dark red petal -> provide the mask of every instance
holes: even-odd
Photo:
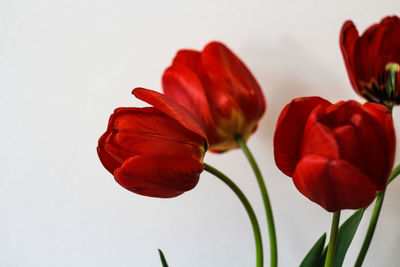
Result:
[[[206,112],[210,113],[210,109],[206,95],[206,91],[213,91],[213,86],[203,65],[201,54],[200,52],[192,50],[179,50],[176,55],[171,66],[166,71],[164,75],[167,79],[165,81],[163,76],[163,91],[168,97],[170,93],[173,95],[178,95],[179,91],[175,88],[171,88],[171,86],[177,85],[192,101],[198,101],[194,98],[199,98],[201,107],[208,108]],[[194,106],[185,105],[181,104],[191,112]],[[177,100],[180,105],[179,99],[171,97],[172,99]],[[196,114],[204,115],[197,112]],[[210,120],[207,116],[205,119]],[[167,78],[172,78],[171,80]],[[211,117],[211,115],[206,115]],[[169,91],[173,90],[173,92]]]
[[[380,149],[383,150],[383,165],[381,174],[380,181],[378,186],[378,190],[383,190],[386,185],[386,181],[393,167],[395,157],[396,143],[396,137],[395,132],[392,115],[389,112],[386,107],[382,105],[373,103],[367,103],[363,105],[365,111],[375,118],[379,125],[378,127],[384,131],[384,136],[379,137],[383,140],[382,148],[381,146]]]
[[[152,197],[169,198],[174,197],[192,189],[197,185],[201,171],[202,173],[203,167],[200,161],[189,157],[185,155],[165,156],[167,155],[155,155],[151,156],[135,156],[130,158],[119,168],[115,171],[114,175],[117,182],[126,189],[138,194]]]
[[[400,18],[396,16],[392,15],[394,16],[389,16],[385,17],[381,20],[380,24],[386,24],[390,25],[395,24],[400,24]]]
[[[204,130],[196,118],[180,105],[164,95],[154,91],[142,88],[135,88],[132,92],[136,97],[152,105],[156,108],[169,116],[177,121],[183,126],[189,130],[197,134],[207,140],[207,138]]]
[[[161,140],[169,140],[178,142],[195,144],[200,146],[203,141],[203,137],[189,130],[177,121],[153,107],[147,108],[139,108],[133,111],[125,112],[117,111],[113,124],[114,132],[113,139],[117,141],[117,143],[124,144],[125,141],[124,134],[134,134]]]
[[[120,115],[124,113],[133,113],[137,112],[153,114],[159,114],[163,113],[161,112],[157,109],[153,107],[119,107],[114,110],[114,114],[111,116],[115,116]],[[112,124],[111,128],[115,127]]]
[[[136,132],[121,132],[112,137],[116,140],[113,140],[112,145],[107,145],[106,150],[112,155],[117,158],[119,156],[123,161],[133,155],[153,155],[161,153],[173,156],[179,153],[186,154],[198,159],[202,158],[204,151],[202,151],[204,140],[199,138],[191,140],[186,138],[179,140],[174,137],[143,134]]]
[[[105,150],[105,146],[106,144],[105,142],[109,134],[110,133],[106,132],[100,138],[98,143],[97,152],[100,160],[103,165],[109,172],[113,174],[115,169],[121,166],[121,163],[119,162],[111,155]]]
[[[375,184],[378,190],[382,190],[386,187],[386,183],[388,174],[387,141],[383,129],[380,128],[378,123],[377,123],[368,116],[360,116],[358,120],[354,121],[353,123],[357,131],[358,137],[362,145],[361,149],[363,154],[365,158],[364,164],[366,171],[366,173]]]
[[[275,131],[274,138],[274,155],[276,164],[280,170],[288,176],[292,176],[293,173],[299,160],[300,153],[300,149],[302,142],[305,125],[309,115],[313,109],[319,105],[326,106],[330,105],[329,102],[319,97],[306,97],[304,98],[296,98],[289,104],[285,106],[279,117]]]
[[[354,51],[354,58],[355,74],[359,80],[369,83],[373,77],[378,81],[378,76],[384,69],[385,64],[383,62],[379,50],[383,40],[383,36],[386,29],[378,24],[374,24],[366,30],[358,40],[355,46]]]
[[[115,116],[116,115],[112,114],[109,119],[107,129],[105,133],[99,138],[97,150],[98,155],[100,160],[105,168],[111,173],[113,173],[115,169],[119,167],[122,163],[123,162],[120,162],[105,150],[106,142],[113,130],[113,125],[115,118]]]
[[[381,25],[384,29],[384,33],[382,39],[381,45],[379,49],[379,54],[382,58],[382,61],[384,61],[385,65],[390,62],[396,62],[400,65],[400,52],[398,48],[400,45],[400,19],[394,16],[392,17],[386,17],[381,21]]]
[[[387,138],[383,129],[375,119],[356,101],[348,101],[346,102],[340,102],[327,108],[326,114],[319,119],[319,121],[334,131],[336,128],[348,125],[354,127],[357,141],[359,145],[355,143],[351,145],[347,143],[340,144],[345,139],[337,139],[342,150],[340,158],[347,160],[364,172],[376,185],[379,191],[385,187],[386,182],[387,164],[388,160],[387,145]],[[345,155],[345,150],[354,156]],[[344,146],[352,146],[346,148]]]
[[[149,155],[161,153],[168,155],[174,155],[180,152],[200,159],[203,155],[204,138],[185,128],[179,123],[170,117],[153,107],[147,108],[125,109],[117,109],[112,123],[113,130],[107,137],[104,148],[113,158],[121,163],[133,155]]]
[[[300,159],[308,155],[319,155],[331,159],[339,159],[339,148],[336,142],[334,134],[331,130],[322,123],[318,122],[318,118],[321,112],[323,114],[326,109],[320,106],[314,109],[310,114],[305,126],[303,134],[303,138],[300,151]]]
[[[194,72],[189,68],[183,65],[176,64],[166,69],[163,76],[162,82],[163,86],[163,90],[166,96],[172,99],[185,108],[200,120],[207,132],[211,130],[215,130],[215,124],[211,114],[209,105],[203,84],[204,84],[198,74]]]
[[[184,66],[189,69],[194,73],[198,75],[199,79],[203,82],[205,82],[208,83],[203,85],[207,88],[209,81],[207,82],[208,78],[202,62],[201,59],[201,53],[197,51],[191,50],[182,50],[178,51],[174,59],[173,60],[172,66]]]
[[[232,110],[237,109],[243,112],[247,120],[257,120],[261,118],[266,108],[265,98],[259,85],[251,73],[238,57],[224,45],[218,42],[211,42],[205,47],[201,53],[202,61],[206,71],[213,85],[213,90],[207,90],[208,99],[213,99],[214,103],[215,112],[226,118],[230,118]],[[240,107],[235,107],[237,105]]]
[[[345,125],[335,128],[333,132],[334,134],[339,151],[341,159],[349,162],[356,167],[361,170],[365,173],[367,173],[366,167],[365,160],[364,161],[365,156],[362,151],[362,145],[359,138],[356,130],[354,126],[349,124],[350,125]],[[356,114],[355,116],[360,116]]]
[[[354,66],[354,48],[359,36],[358,32],[353,22],[349,20],[343,24],[340,35],[340,46],[350,81],[354,89],[360,94],[357,83],[357,78],[355,77]]]
[[[365,174],[352,165],[345,161],[341,160],[332,160],[316,155],[311,155],[302,159],[297,166],[293,178],[295,185],[300,192],[312,201],[318,204],[328,211],[333,212],[345,209],[358,209],[368,206],[374,199],[376,195],[376,189],[374,185]]]
[[[379,27],[381,33],[380,37],[373,36],[376,39],[380,39],[379,46],[375,52],[371,56],[368,61],[373,69],[373,74],[375,79],[377,79],[378,75],[385,72],[386,65],[389,63],[395,63],[400,64],[400,49],[398,49],[400,46],[400,19],[395,16],[390,16],[382,19],[378,27]],[[400,91],[400,83],[397,83],[397,89],[395,95],[396,98],[398,98]],[[400,79],[400,73],[398,73],[398,79]]]
[[[372,103],[367,103],[363,105],[364,110],[366,110],[369,114],[373,116],[381,126],[381,127],[386,133],[387,138],[388,142],[388,158],[394,160],[396,144],[396,138],[394,126],[393,122],[393,118],[389,111],[384,105]]]

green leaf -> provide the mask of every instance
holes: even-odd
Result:
[[[326,237],[326,233],[324,233],[317,241],[310,250],[307,254],[303,260],[300,265],[300,267],[319,267],[322,260],[322,258]]]
[[[168,267],[168,265],[164,255],[162,251],[160,250],[162,249],[158,249],[162,265],[162,267]]]
[[[343,223],[339,228],[337,241],[335,258],[334,263],[334,267],[341,267],[343,263],[345,256],[350,245],[356,232],[363,215],[365,209],[358,210]]]
[[[334,267],[341,267],[343,263],[345,256],[350,245],[364,213],[364,209],[358,210],[351,216],[339,227],[337,241],[335,258],[334,263]],[[319,246],[324,246],[325,242],[326,234],[325,232],[315,244],[306,256],[300,266],[301,267],[324,267],[325,261],[327,251],[327,247],[321,249]]]

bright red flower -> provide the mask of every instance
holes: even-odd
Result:
[[[237,147],[235,137],[240,136],[245,140],[256,130],[258,122],[264,113],[266,108],[265,100],[261,88],[253,76],[239,58],[220,42],[211,42],[200,52],[192,50],[180,50],[175,57],[171,66],[165,70],[162,81],[164,93],[187,109],[202,122],[210,144],[210,150],[217,152],[222,152]]]
[[[125,188],[135,193],[147,196],[167,198],[177,196],[193,188],[198,182],[199,176],[203,169],[202,163],[207,144],[205,133],[189,112],[163,95],[153,91],[138,88],[133,91],[136,97],[154,106],[153,107],[139,108],[117,108],[110,117],[107,131],[101,136],[97,149],[100,160],[106,169],[114,175],[116,181]]]
[[[296,98],[283,109],[278,120],[274,137],[274,152],[276,164],[281,171],[292,178],[295,185],[301,193],[330,212],[345,209],[356,209],[368,206],[375,198],[377,192],[385,189],[388,176],[393,166],[395,151],[395,135],[392,117],[387,108],[382,105],[373,103],[360,104],[354,101],[340,102],[333,104],[319,97]]]
[[[396,16],[386,17],[378,24],[371,25],[360,37],[353,21],[346,21],[342,27],[340,37],[340,45],[351,83],[356,92],[370,101],[392,106],[396,104],[400,104],[400,74],[399,70],[400,66],[400,19]],[[387,69],[388,64],[392,64],[397,70],[397,84],[394,90],[390,90],[387,85],[389,73]]]

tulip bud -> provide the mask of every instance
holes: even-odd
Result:
[[[153,105],[153,107],[139,108],[117,108],[111,116],[107,131],[100,137],[97,151],[100,159],[105,168],[114,175],[116,181],[125,188],[137,194],[154,197],[168,198],[177,196],[193,188],[198,182],[200,174],[203,170],[203,158],[208,145],[204,132],[195,120],[185,109],[159,93],[144,89],[135,89],[134,94],[139,98]]]
[[[254,77],[240,59],[224,45],[218,42],[211,42],[200,52],[192,50],[182,50],[178,52],[171,66],[165,70],[163,77],[163,89],[165,94],[183,106],[198,118],[206,132],[210,145],[210,150],[216,152],[223,152],[238,147],[235,139],[238,135],[246,141],[256,129],[259,121],[266,109],[265,100],[261,89]]]

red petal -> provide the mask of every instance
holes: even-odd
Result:
[[[388,142],[388,155],[389,159],[393,159],[394,160],[396,144],[396,138],[394,126],[393,122],[393,118],[389,111],[384,105],[372,103],[367,103],[363,105],[364,110],[365,110],[376,119],[381,126],[381,128],[385,130]]]
[[[151,107],[146,108],[141,108],[126,110],[127,111],[119,109],[115,111],[115,118],[113,124],[113,128],[119,133],[113,136],[113,140],[118,139],[118,143],[125,144],[124,134],[130,134],[141,135],[148,138],[167,140],[199,146],[203,143],[203,137],[188,129],[178,122],[155,108]]]
[[[367,175],[376,185],[379,191],[385,187],[388,169],[387,167],[388,157],[387,149],[388,141],[384,131],[375,118],[368,114],[361,104],[355,101],[349,101],[345,102],[340,102],[327,108],[326,114],[318,120],[334,131],[336,128],[348,125],[354,127],[357,141],[353,140],[354,144],[346,143],[343,136],[340,141],[345,142],[341,146],[341,158],[350,161]],[[344,156],[346,150],[353,155],[352,157],[348,155]]]
[[[374,24],[365,31],[359,39],[356,44],[354,50],[354,59],[355,73],[358,79],[368,83],[373,77],[376,80],[378,80],[378,76],[380,72],[384,71],[385,64],[383,64],[381,56],[379,52],[383,39],[382,40],[385,30],[386,29],[378,24]]]
[[[179,122],[183,126],[189,130],[192,131],[207,140],[207,138],[203,128],[201,126],[195,117],[191,114],[183,107],[164,95],[157,92],[142,88],[135,88],[132,92],[136,97],[152,105],[156,108]]]
[[[365,159],[364,161],[365,156],[362,152],[362,145],[359,138],[356,130],[353,125],[345,125],[334,129],[334,135],[337,142],[337,146],[338,146],[341,159],[352,163],[356,167],[361,170],[365,173],[368,173],[366,169]]]
[[[380,24],[387,24],[391,25],[395,23],[396,23],[400,24],[400,19],[396,16],[392,15],[394,16],[389,16],[385,17],[381,20]]]
[[[115,169],[119,167],[123,163],[121,162],[120,162],[105,150],[106,142],[113,130],[113,124],[115,119],[115,115],[113,114],[112,114],[109,119],[107,130],[100,138],[98,142],[97,152],[100,160],[104,167],[111,173],[113,173]]]
[[[203,85],[207,88],[209,82],[208,79],[206,71],[201,60],[201,53],[197,51],[191,50],[181,50],[179,51],[178,51],[174,59],[173,60],[172,66],[176,66],[179,65],[187,67],[189,69],[198,76],[201,81],[207,83]]]
[[[155,108],[150,107],[148,108],[135,108],[117,109],[113,117],[112,126],[113,130],[108,136],[104,148],[112,157],[121,163],[133,155],[149,155],[161,153],[171,155],[175,155],[180,152],[188,155],[192,155],[199,159],[203,156],[200,148],[202,148],[204,143],[204,138],[185,128],[180,124]]]
[[[192,189],[198,184],[199,176],[203,169],[203,166],[200,161],[189,157],[184,155],[167,156],[163,155],[143,156],[135,156],[130,158],[119,168],[114,173],[116,181],[125,188],[137,194],[154,197],[167,198],[174,197]]]
[[[358,209],[368,206],[374,199],[376,195],[376,189],[374,185],[365,174],[352,165],[345,161],[341,160],[332,160],[316,155],[311,155],[302,159],[297,166],[293,178],[295,185],[300,192],[312,201],[320,205],[325,209],[330,212],[338,211],[344,209]]]
[[[388,17],[384,18],[381,22],[381,26],[385,28],[384,36],[382,37],[383,41],[380,48],[380,55],[384,57],[389,62],[395,62],[400,63],[400,52],[398,48],[400,45],[400,20],[397,16]]]
[[[329,102],[319,97],[307,97],[303,98],[296,98],[289,104],[285,106],[279,117],[275,131],[274,138],[274,155],[276,164],[280,170],[288,176],[292,176],[293,173],[299,160],[301,143],[302,143],[304,128],[309,115],[313,109],[319,105],[324,106],[330,105]]]
[[[378,190],[383,190],[386,186],[386,181],[393,167],[395,157],[396,143],[396,138],[394,126],[392,116],[389,112],[385,106],[379,104],[371,103],[367,103],[363,105],[363,109],[376,119],[375,120],[380,124],[376,127],[384,131],[384,136],[379,137],[383,143],[380,148],[380,150],[383,150],[383,154],[382,165],[383,163],[382,171],[376,176],[378,181],[380,181],[378,185]],[[376,164],[376,163],[370,167],[373,168]],[[376,154],[372,152],[374,155]]]
[[[245,116],[247,120],[259,120],[265,111],[266,107],[265,98],[259,85],[251,73],[238,57],[233,53],[224,45],[218,42],[210,42],[203,50],[201,54],[203,64],[208,75],[213,85],[214,90],[207,90],[208,99],[213,99],[215,112],[226,118],[230,118],[233,109],[240,110]],[[235,107],[237,105],[240,107]]]
[[[324,115],[324,113],[331,107],[324,108],[323,106],[319,106],[312,110],[309,116],[304,129],[303,138],[300,153],[300,157],[302,158],[308,155],[313,154],[319,155],[331,159],[339,159],[339,149],[333,132],[325,125],[319,122],[318,121],[319,117]]]
[[[340,46],[344,60],[352,86],[360,94],[357,83],[357,78],[355,77],[354,66],[354,48],[357,40],[359,36],[357,29],[352,21],[348,20],[343,24],[340,35]]]
[[[166,96],[174,100],[185,108],[200,120],[207,131],[214,130],[215,132],[215,124],[210,112],[210,108],[202,81],[199,75],[186,66],[176,64],[165,70],[162,81],[163,85],[163,90]]]
[[[176,55],[171,66],[164,72],[163,79],[163,90],[165,95],[169,96],[197,116],[202,119],[207,124],[214,122],[210,113],[210,109],[206,94],[207,91],[213,90],[212,85],[201,60],[201,53],[193,50],[180,50]]]
[[[395,16],[383,18],[380,24],[383,29],[384,27],[384,33],[382,39],[381,45],[379,48],[379,55],[382,59],[381,60],[385,65],[390,62],[395,62],[400,63],[400,53],[399,49],[400,43],[400,19]]]
[[[387,141],[383,129],[380,128],[378,123],[377,123],[368,116],[360,116],[358,121],[353,121],[356,128],[359,140],[362,145],[361,150],[365,158],[364,163],[364,169],[366,169],[366,173],[375,184],[378,190],[382,190],[386,187],[386,183],[388,174],[388,168]]]
[[[104,167],[112,174],[113,174],[115,169],[121,166],[121,163],[119,162],[111,155],[105,150],[105,141],[109,134],[110,133],[106,132],[100,137],[99,142],[97,149],[97,152],[100,160]]]

